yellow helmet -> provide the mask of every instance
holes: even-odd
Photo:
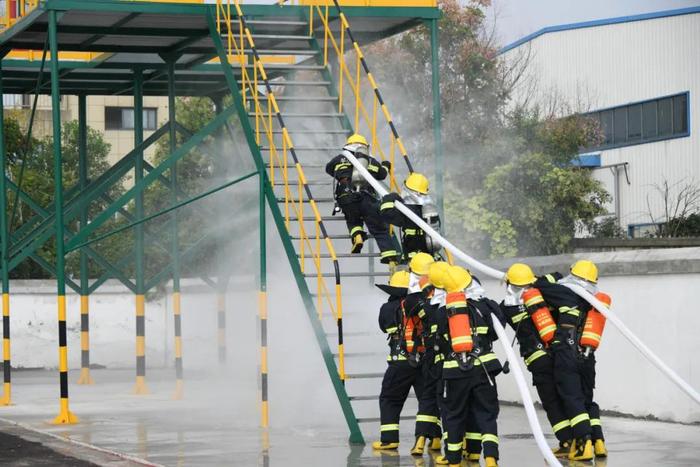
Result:
[[[429,190],[429,182],[427,178],[422,173],[412,172],[406,179],[404,183],[406,187],[412,190],[422,194],[427,194]]]
[[[472,276],[467,270],[459,266],[450,266],[443,274],[445,289],[448,293],[461,291],[467,288],[472,283]]]
[[[420,252],[413,256],[409,263],[409,267],[410,271],[418,275],[423,275],[428,274],[430,266],[434,262],[434,258],[430,255],[424,252]]]
[[[378,288],[393,297],[401,297],[406,295],[410,277],[408,272],[402,270],[394,273],[391,276],[388,284],[375,284]]]
[[[586,260],[580,260],[573,264],[570,270],[571,274],[592,283],[597,283],[598,279],[598,270],[596,265],[592,261]]]
[[[506,274],[506,280],[507,282],[516,286],[522,286],[529,285],[535,282],[536,278],[532,270],[528,265],[521,263],[515,263],[510,266]]]
[[[369,145],[365,137],[359,134],[355,133],[356,134],[353,134],[347,138],[346,145],[357,144],[361,144],[365,146],[369,146]]]
[[[402,270],[398,271],[391,275],[389,282],[389,285],[393,287],[407,288],[409,284],[409,272]]]
[[[444,289],[445,285],[444,280],[444,275],[446,271],[450,266],[447,262],[441,261],[437,261],[430,264],[428,275],[429,279],[431,283],[434,287]]]

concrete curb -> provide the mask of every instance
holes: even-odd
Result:
[[[134,466],[165,467],[161,464],[151,462],[140,458],[62,436],[42,430],[8,419],[0,417],[0,422],[7,426],[0,426],[1,431],[14,435],[29,441],[37,442],[61,454],[100,465],[108,465],[112,467],[130,467]]]

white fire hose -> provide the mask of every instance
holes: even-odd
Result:
[[[685,381],[657,356],[605,305],[581,287],[573,284],[563,284],[583,298],[614,324],[623,335],[633,345],[652,363],[700,405],[700,394]],[[543,435],[523,372],[511,347],[507,345],[509,339],[500,323],[497,319],[492,322],[510,362],[517,385],[520,392],[531,429],[540,450],[550,466],[562,466],[549,448]],[[505,280],[505,273],[482,263],[460,250],[431,227],[427,223],[399,201],[394,201],[395,207],[417,225],[433,239],[456,257],[460,259],[472,269],[480,272],[489,277],[500,280]],[[348,150],[344,150],[343,155],[352,163],[354,167],[375,190],[381,196],[388,194],[386,188],[373,177]]]

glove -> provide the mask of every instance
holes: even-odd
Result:
[[[402,201],[402,197],[397,193],[393,192],[391,192],[386,195],[382,197],[382,204],[387,202]]]
[[[387,171],[388,172],[392,171],[391,170],[392,165],[390,161],[385,160],[381,162],[381,164]]]

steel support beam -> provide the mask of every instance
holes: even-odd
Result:
[[[65,281],[65,258],[64,253],[65,247],[64,228],[62,158],[60,92],[59,81],[58,56],[57,23],[57,11],[49,10],[49,36],[51,59],[51,91],[53,143],[54,198],[57,295],[59,355],[59,372],[60,394],[59,415],[53,420],[53,424],[73,424],[78,422],[77,417],[69,410],[67,340],[66,318]]]

